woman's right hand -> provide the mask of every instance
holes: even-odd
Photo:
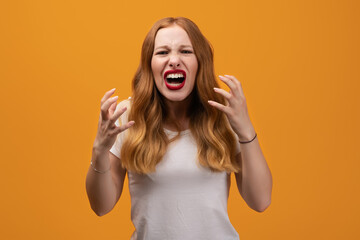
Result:
[[[124,131],[130,127],[136,122],[130,121],[124,125],[120,126],[119,127],[115,125],[115,121],[128,109],[126,107],[118,109],[115,113],[114,111],[116,110],[118,96],[110,98],[110,96],[115,92],[115,88],[105,93],[105,94],[101,100],[101,110],[99,119],[98,128],[97,134],[94,143],[94,148],[101,152],[110,150],[114,143],[118,134],[123,131]]]

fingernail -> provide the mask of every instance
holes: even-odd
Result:
[[[115,88],[114,88],[109,91],[113,91],[117,89]]]
[[[110,99],[114,100],[118,98],[118,97],[119,96],[115,96]]]
[[[220,75],[219,76],[220,79],[224,79],[224,77]]]

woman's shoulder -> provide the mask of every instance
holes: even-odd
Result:
[[[131,104],[131,97],[130,97],[127,99],[123,100],[117,104],[116,110],[119,109],[126,107],[127,107],[127,111],[130,110]]]
[[[118,103],[115,111],[119,111],[119,109],[121,109],[125,107],[128,109],[119,117],[115,123],[116,126],[121,126],[119,125],[124,124],[128,122],[128,114],[130,110],[131,106],[131,97],[129,97],[129,98]]]

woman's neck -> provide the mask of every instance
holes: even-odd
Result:
[[[189,127],[189,111],[190,105],[192,101],[192,94],[182,101],[170,101],[166,99],[165,98],[166,114],[166,118],[164,121],[164,127],[170,130],[178,131],[178,130],[182,131],[188,129]],[[177,125],[178,123],[178,127],[181,129],[177,129]]]

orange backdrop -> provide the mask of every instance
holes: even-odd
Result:
[[[272,204],[264,213],[257,213],[248,207],[237,191],[233,175],[228,209],[230,220],[243,240],[272,239],[359,239],[360,190],[360,155],[358,149],[360,132],[359,95],[360,76],[359,1],[354,0],[239,1],[234,0],[180,1],[63,1],[14,1],[0,2],[0,67],[1,147],[0,182],[1,192],[0,205],[1,217],[0,230],[2,239],[129,239],[133,229],[130,219],[130,202],[127,179],[121,199],[112,212],[102,217],[97,217],[90,209],[85,189],[85,180],[91,157],[91,149],[96,134],[101,98],[106,91],[115,87],[120,100],[131,95],[131,80],[139,62],[141,44],[148,30],[155,21],[166,16],[186,16],[196,22],[215,49],[216,74],[233,74],[241,81],[247,99],[250,116],[258,135],[260,143],[273,175],[274,182]]]

